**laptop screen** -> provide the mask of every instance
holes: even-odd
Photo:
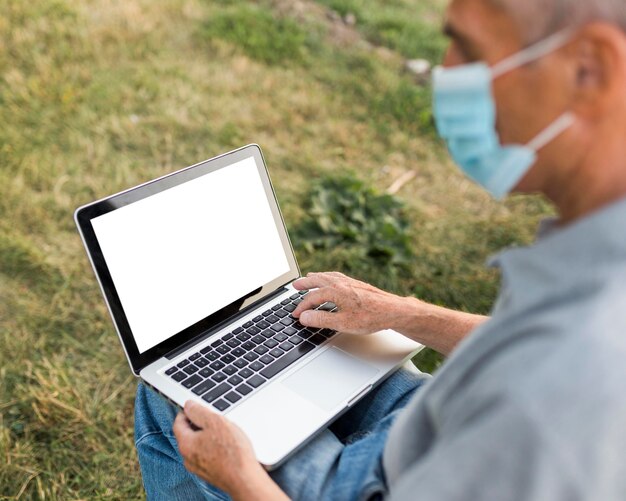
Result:
[[[289,272],[290,264],[253,155],[226,167],[219,169],[93,218],[91,222],[139,352],[143,353],[194,324]]]

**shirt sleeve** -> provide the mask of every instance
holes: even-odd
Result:
[[[502,402],[455,430],[444,430],[435,440],[430,450],[416,462],[410,465],[390,488],[389,501],[421,500],[428,501],[452,501],[485,500],[528,501],[532,500],[569,501],[584,499],[580,494],[586,491],[568,466],[564,452],[545,435],[545,430],[521,409],[510,403]]]

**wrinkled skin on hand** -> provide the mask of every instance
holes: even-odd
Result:
[[[184,413],[179,413],[174,423],[173,430],[177,439],[180,452],[184,460],[185,468],[217,487],[229,493],[236,492],[239,486],[247,477],[265,473],[257,461],[251,444],[242,430],[222,416],[192,401],[188,401],[185,405]]]
[[[312,289],[292,314],[304,325],[319,328],[328,328],[339,331],[355,334],[370,334],[383,329],[392,328],[398,312],[398,307],[402,299],[390,293],[381,290],[371,285],[336,272],[310,273],[305,277],[294,282],[294,287],[299,290]],[[338,308],[337,312],[331,312],[311,310],[315,307],[329,301],[335,303]]]

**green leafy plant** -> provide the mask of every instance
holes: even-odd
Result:
[[[379,271],[394,271],[408,267],[414,257],[410,243],[410,225],[404,204],[389,194],[380,194],[353,175],[346,175],[341,177],[325,177],[313,185],[306,199],[306,206],[309,217],[302,222],[295,232],[296,244],[309,253],[324,251],[335,260],[335,265],[347,270],[357,271],[374,266]]]

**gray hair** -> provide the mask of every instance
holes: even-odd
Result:
[[[616,25],[626,32],[626,0],[488,0],[495,6],[501,8],[512,14],[516,22],[519,26],[521,35],[526,43],[531,43],[559,30],[568,27],[577,27],[593,21],[604,21]]]

